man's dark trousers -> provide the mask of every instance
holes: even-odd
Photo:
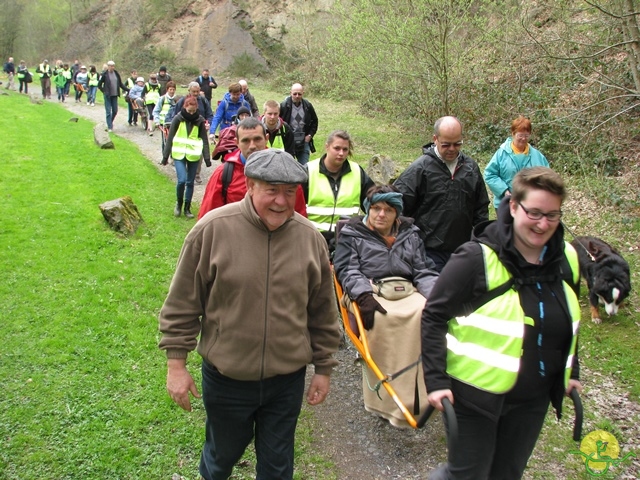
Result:
[[[241,457],[248,445],[255,436],[255,447],[257,459],[256,480],[293,479],[294,443],[295,431],[303,397],[306,366],[291,374],[275,376],[261,381],[238,381],[225,376],[204,360],[202,366],[202,383],[203,401],[207,415],[206,428],[206,438],[200,462],[200,473],[205,480],[226,480],[231,475],[233,467]]]

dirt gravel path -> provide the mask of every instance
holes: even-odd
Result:
[[[439,414],[434,415],[422,430],[399,429],[364,411],[361,387],[361,366],[355,363],[356,350],[348,343],[337,354],[339,365],[332,376],[331,391],[326,401],[318,407],[307,407],[314,415],[316,429],[313,433],[318,451],[333,461],[337,467],[339,480],[426,479],[429,471],[446,459],[446,445],[443,425]],[[605,478],[640,479],[640,404],[630,400],[627,391],[610,378],[584,368],[582,373],[585,390],[582,395],[585,411],[584,435],[599,428],[608,421],[614,425],[620,435],[618,439],[625,451],[635,452],[636,457],[617,467],[613,475]],[[126,108],[121,108],[115,121],[113,134],[134,142],[145,156],[164,174],[175,180],[175,171],[172,165],[160,166],[161,139],[157,131],[151,138],[139,127],[129,127],[126,122],[127,114]],[[524,477],[526,479],[575,479],[575,469],[569,470],[564,465],[546,462],[546,439],[549,429],[544,429]],[[106,122],[103,106],[90,107],[83,103],[77,104],[72,101],[64,104],[73,115],[96,122]],[[202,167],[203,184],[195,186],[194,201],[200,202],[207,182],[217,163],[213,162],[212,168]],[[566,401],[562,432],[570,438],[574,411]],[[574,457],[567,452],[566,457]]]

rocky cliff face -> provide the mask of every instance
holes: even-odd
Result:
[[[266,64],[265,53],[254,42],[254,37],[259,36],[263,44],[297,41],[307,34],[309,28],[330,17],[334,0],[192,0],[172,18],[166,18],[151,27],[145,20],[153,7],[150,0],[113,0],[95,8],[86,19],[73,27],[64,55],[83,58],[95,56],[95,52],[104,52],[99,55],[112,58],[132,32],[137,32],[145,38],[141,47],[165,48],[175,54],[180,64],[202,68],[206,67],[217,73],[228,67],[237,55],[248,54],[261,64]],[[80,43],[74,39],[83,39]]]
[[[265,60],[254,44],[250,31],[253,25],[252,17],[249,12],[236,6],[232,0],[222,0],[218,1],[196,1],[178,18],[171,22],[170,30],[155,32],[152,38],[153,44],[165,47],[174,52],[183,64],[189,64],[203,68],[208,67],[214,72],[220,71],[229,66],[234,56],[245,53],[255,58],[257,62],[264,64]]]
[[[154,40],[172,50],[178,47],[179,54],[191,59],[197,64],[209,65],[212,70],[219,71],[229,66],[235,56],[245,53],[255,58],[258,63],[265,64],[264,52],[260,51],[254,43],[252,35],[259,34],[268,41],[287,43],[296,42],[299,33],[304,31],[309,25],[329,16],[335,0],[254,0],[250,1],[238,0],[197,0],[191,4],[188,13],[173,22],[175,26],[168,35],[160,36]]]

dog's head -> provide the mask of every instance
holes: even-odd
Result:
[[[630,273],[628,267],[617,262],[610,262],[604,261],[599,264],[594,273],[592,292],[598,296],[599,302],[605,306],[605,310],[609,316],[616,314],[619,306],[628,296],[630,292]]]

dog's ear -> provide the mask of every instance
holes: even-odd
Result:
[[[596,260],[597,261],[598,261],[604,256],[604,252],[603,252],[598,244],[592,241],[589,241],[587,246],[587,250],[593,255]]]

